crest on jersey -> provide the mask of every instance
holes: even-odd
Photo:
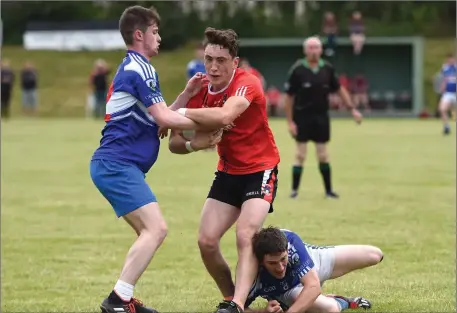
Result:
[[[282,290],[286,291],[287,290],[289,289],[289,285],[288,285],[287,281],[281,281],[280,283]]]
[[[156,80],[153,78],[151,78],[145,81],[145,82],[148,87],[153,90],[155,90],[155,89],[157,85]]]

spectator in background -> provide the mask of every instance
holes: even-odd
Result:
[[[365,111],[369,111],[370,109],[369,105],[368,88],[368,82],[365,76],[361,74],[357,74],[352,81],[352,85],[353,101],[356,108],[363,107]]]
[[[110,70],[106,62],[102,59],[98,59],[94,64],[94,68],[90,78],[90,85],[91,85],[94,98],[94,117],[99,118],[104,117],[106,112],[106,100],[108,89],[108,77]]]
[[[34,66],[31,62],[26,62],[21,72],[21,78],[22,98],[23,114],[30,116],[36,114],[37,106],[37,87],[38,77],[37,72]]]
[[[204,48],[203,44],[200,43],[196,48],[195,53],[195,59],[192,60],[188,63],[187,68],[187,81],[197,73],[199,72],[204,73],[206,73],[204,63]]]
[[[326,12],[324,16],[323,22],[322,25],[322,31],[325,36],[326,36],[327,40],[326,48],[324,52],[329,57],[334,55],[336,47],[336,40],[338,29],[337,21],[336,20],[335,15],[331,12]]]
[[[279,89],[275,86],[271,86],[266,90],[267,105],[269,109],[269,116],[276,117],[277,115],[277,109],[280,104],[281,98],[281,93]]]
[[[353,12],[351,20],[349,24],[349,29],[350,37],[353,47],[353,51],[355,55],[359,55],[361,53],[365,40],[365,26],[362,18],[362,14],[358,11],[354,11],[356,12]]]
[[[239,63],[239,67],[252,74],[258,78],[261,82],[264,89],[266,88],[266,81],[261,73],[256,69],[251,66],[247,58],[241,58]]]
[[[11,96],[15,78],[14,72],[13,71],[8,60],[4,59],[1,63],[1,112],[2,118],[10,118],[10,110]]]
[[[338,93],[333,93],[329,95],[329,101],[332,109],[340,110],[344,109],[344,105],[342,99]],[[343,73],[339,75],[338,79],[340,86],[345,88],[350,96],[351,94],[350,88],[351,86],[351,81],[345,73]]]

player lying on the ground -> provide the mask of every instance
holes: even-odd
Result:
[[[261,312],[277,313],[284,311],[297,313],[308,312],[339,312],[346,309],[365,308],[371,308],[371,302],[361,297],[348,298],[343,296],[329,295],[325,296],[321,294],[321,287],[325,281],[340,277],[355,270],[375,265],[383,260],[383,252],[375,246],[363,245],[319,246],[304,243],[298,235],[291,231],[274,227],[269,227],[261,229],[253,238],[253,248],[260,265],[258,276],[252,287],[245,305],[247,309],[257,297],[262,297],[269,301],[266,308]],[[260,310],[246,309],[246,313]]]

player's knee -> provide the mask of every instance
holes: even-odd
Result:
[[[305,154],[299,151],[297,151],[296,154],[295,158],[297,163],[299,164],[303,164],[305,160]]]
[[[150,239],[146,241],[148,242],[154,246],[162,244],[166,237],[168,232],[168,229],[166,224],[164,220],[163,222],[157,224],[152,227],[146,227],[139,232],[139,235],[144,236],[146,236]]]
[[[327,152],[325,151],[321,151],[317,153],[317,155],[319,163],[328,163],[329,158]]]
[[[164,241],[168,233],[168,229],[167,225],[165,221],[163,221],[157,225],[156,226],[152,231],[153,234],[155,238],[157,238],[160,242],[161,243]]]
[[[200,251],[205,252],[217,251],[219,248],[220,238],[217,238],[206,235],[200,234],[198,238],[198,244]]]
[[[237,247],[239,250],[242,249],[250,249],[252,245],[252,239],[254,235],[255,232],[250,230],[251,229],[247,229],[243,230],[237,230],[236,233],[236,239]]]

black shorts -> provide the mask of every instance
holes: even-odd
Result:
[[[234,175],[219,171],[215,172],[215,178],[208,195],[208,198],[214,199],[241,209],[242,204],[247,200],[257,198],[263,199],[270,203],[270,208],[269,213],[273,212],[273,203],[276,196],[278,181],[278,168],[276,167],[270,170],[267,170],[250,174]]]
[[[312,141],[316,143],[327,143],[330,139],[330,117],[325,114],[312,114],[294,119],[297,126],[297,135],[294,139],[298,142],[305,142]]]

